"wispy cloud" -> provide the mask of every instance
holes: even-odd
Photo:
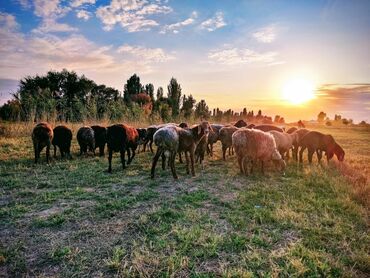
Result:
[[[201,29],[204,29],[210,32],[214,31],[227,25],[225,21],[224,20],[224,16],[222,12],[217,12],[213,17],[207,20],[202,22],[200,25]]]
[[[264,43],[270,43],[274,41],[276,39],[277,35],[277,29],[275,25],[270,25],[259,29],[252,34],[253,37],[258,41]]]
[[[120,24],[122,28],[123,28],[129,32],[148,31],[153,27],[160,25],[157,21],[148,16],[159,14],[166,14],[171,12],[173,10],[168,6],[164,5],[160,0],[149,2],[146,0],[112,0],[109,5],[98,8],[96,12],[97,17],[100,19],[104,26],[103,29],[107,31],[111,30],[116,24]]]
[[[86,4],[91,4],[89,5],[95,4],[96,0],[75,0],[71,1],[71,2],[70,6],[75,8],[78,7],[79,7]]]
[[[21,6],[23,9],[29,9],[31,6],[30,0],[17,0],[17,1]]]
[[[195,21],[198,15],[196,11],[193,11],[190,17],[184,20],[173,24],[167,25],[166,24],[160,32],[162,34],[164,34],[170,32],[177,34],[181,28],[182,28],[189,25],[194,24]]]
[[[121,54],[125,54],[128,58],[132,58],[139,59],[143,62],[145,63],[158,62],[164,62],[175,59],[174,55],[167,54],[163,49],[159,48],[147,48],[140,46],[133,46],[126,44],[118,48],[117,52]]]
[[[91,17],[91,13],[85,10],[80,10],[76,11],[76,17],[85,21],[86,21]]]
[[[228,48],[213,50],[208,53],[208,58],[213,62],[226,65],[237,65],[255,63],[261,63],[270,66],[283,63],[278,60],[278,53],[273,51],[265,52],[258,52],[247,48],[227,47]]]
[[[109,79],[113,76],[117,76],[117,78],[123,74],[129,75],[133,72],[148,73],[153,71],[157,64],[169,61],[175,58],[173,53],[166,53],[165,49],[157,48],[147,48],[139,46],[124,45],[118,48],[108,45],[100,46],[81,35],[76,34],[60,37],[56,35],[41,33],[34,33],[30,35],[25,35],[19,31],[18,24],[13,15],[0,13],[0,56],[3,57],[0,61],[0,78],[8,78],[21,77],[38,73],[43,73],[51,69],[56,70],[60,70],[64,68],[77,71],[94,76],[99,80],[105,77]],[[25,65],[24,61],[28,61]]]
[[[40,33],[64,32],[77,31],[77,29],[65,23],[60,23],[56,21],[64,16],[72,9],[66,6],[62,6],[61,0],[34,0],[34,11],[35,15],[42,18],[42,23],[37,28],[33,30],[33,32]]]

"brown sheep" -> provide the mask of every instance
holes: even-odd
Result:
[[[178,152],[184,152],[186,159],[186,167],[188,175],[190,171],[189,166],[189,158],[188,154],[190,154],[191,170],[191,174],[195,177],[194,162],[194,154],[196,146],[204,134],[208,134],[210,127],[208,122],[202,122],[202,123],[194,127],[188,129],[184,129],[174,125],[168,125],[160,129],[153,135],[155,145],[157,146],[157,151],[153,159],[151,171],[151,178],[154,178],[156,165],[159,158],[162,156],[162,168],[165,163],[165,157],[169,158],[170,162],[169,162],[172,174],[174,179],[178,179],[175,167],[175,157]]]
[[[226,126],[222,128],[221,127],[219,137],[222,144],[222,146],[223,160],[226,161],[226,150],[229,149],[229,155],[231,155],[232,147],[232,136],[234,132],[238,130],[238,128],[234,126]]]
[[[247,123],[243,120],[238,120],[234,125],[234,126],[239,128],[244,127],[248,126],[247,125]]]
[[[283,129],[273,125],[263,124],[265,125],[258,125],[253,128],[256,129],[266,132],[274,130],[281,132],[285,132],[284,131]]]
[[[264,132],[259,130],[249,129],[238,129],[232,136],[232,141],[238,160],[239,167],[241,172],[248,176],[249,172],[248,167],[248,163],[252,163],[251,172],[253,172],[253,168],[255,164],[259,161],[261,162],[261,170],[264,174],[264,164],[269,161],[273,161],[276,166],[280,167],[280,170],[285,170],[286,165],[276,147],[276,144],[273,136],[269,133]]]
[[[139,134],[138,147],[138,153],[140,152],[139,147],[140,149],[140,146],[145,144],[147,135],[147,129],[145,128],[137,128],[138,134]],[[144,147],[143,148],[144,150]]]
[[[219,133],[220,129],[224,127],[224,125],[220,124],[210,124],[211,128],[210,132],[208,136],[208,141],[207,152],[211,155],[209,156],[213,156],[213,144],[215,144],[219,139]]]
[[[283,133],[275,130],[271,130],[273,131],[268,132],[272,134],[275,140],[276,146],[283,159],[286,158],[284,157],[289,158],[289,152],[292,147],[296,144],[297,144],[298,135],[297,134],[293,132],[292,134],[287,133]]]
[[[293,133],[297,134],[297,139],[295,143],[293,145],[293,149],[292,151],[293,157],[297,162],[298,160],[298,155],[299,143],[300,141],[310,130],[303,128],[297,130]]]
[[[345,153],[343,149],[336,143],[334,139],[331,135],[327,135],[316,131],[309,131],[299,142],[301,149],[299,155],[299,162],[302,163],[303,161],[302,157],[304,152],[307,147],[308,151],[308,157],[309,163],[312,163],[312,158],[314,153],[316,152],[319,163],[321,160],[323,150],[326,154],[328,163],[335,153],[339,161],[343,161]]]
[[[95,138],[94,131],[91,127],[85,126],[79,129],[77,133],[77,140],[80,147],[80,155],[84,154],[82,153],[87,153],[88,150],[94,153],[95,156]]]
[[[286,133],[291,134],[299,129],[295,127],[292,127],[290,128],[286,131]]]
[[[256,125],[252,123],[253,124],[250,124],[246,127],[250,129],[251,129],[255,127]]]
[[[208,140],[209,134],[207,133],[206,135],[206,132],[200,140],[196,147],[195,152],[196,164],[199,160],[200,165],[201,163],[201,168],[204,169],[204,167],[203,163],[205,154],[207,150]]]
[[[66,154],[70,159],[71,157],[70,151],[72,136],[72,130],[67,127],[63,125],[61,125],[54,128],[53,133],[54,135],[52,140],[52,144],[54,148],[54,157],[56,157],[56,147],[59,147],[60,152],[62,159]]]
[[[109,154],[108,159],[109,164],[108,171],[110,174],[112,171],[111,163],[112,161],[113,152],[120,152],[122,167],[124,170],[126,167],[125,154],[127,150],[128,155],[128,159],[127,164],[130,164],[135,156],[135,152],[137,147],[137,144],[139,139],[139,135],[136,129],[127,125],[123,124],[116,124],[111,126],[107,130],[107,145]],[[132,150],[133,154],[130,154],[130,150]]]
[[[94,130],[95,148],[99,148],[99,156],[104,156],[104,151],[107,139],[106,140],[107,134],[107,128],[102,126],[96,125],[90,127]]]
[[[47,163],[49,163],[50,153],[50,147],[53,137],[53,130],[49,124],[44,122],[37,124],[34,128],[32,134],[32,138],[34,150],[35,159],[35,163],[37,163],[40,157],[40,154],[43,148],[46,147],[46,159]]]

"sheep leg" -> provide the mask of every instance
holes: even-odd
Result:
[[[182,159],[181,152],[178,152],[179,156],[179,162],[182,163],[183,163]]]
[[[231,156],[231,147],[228,148],[229,156]]]
[[[320,150],[316,150],[317,158],[318,158],[318,162],[320,163],[322,158],[322,151]]]
[[[207,144],[207,154],[211,156],[213,156],[211,154],[210,145],[212,144]]]
[[[176,171],[175,164],[176,152],[172,152],[169,161],[170,159],[170,165],[172,174],[174,179],[177,180],[178,178]]]
[[[299,154],[299,163],[303,163],[303,153],[305,150],[307,148],[302,146],[300,151]]]
[[[234,148],[233,147],[229,147],[231,148],[232,155],[234,155]]]
[[[244,173],[243,166],[243,157],[242,156],[238,156],[237,160],[238,158],[238,164],[240,169],[240,173],[243,174]]]
[[[125,155],[126,151],[124,147],[122,150],[121,148],[120,154],[122,166],[123,171],[126,167]],[[129,149],[127,149],[128,155],[129,153]]]
[[[56,158],[56,145],[53,145],[54,149],[54,158]]]
[[[312,159],[314,152],[314,150],[310,149],[308,149],[308,158],[310,165],[312,163]]]
[[[187,151],[185,151],[186,165],[186,173],[189,174],[190,173],[189,164],[189,157]]]
[[[104,156],[104,145],[100,146],[99,147],[99,156]]]
[[[226,152],[227,148],[226,145],[222,144],[223,159],[225,162],[226,160]]]
[[[155,173],[155,169],[157,162],[159,158],[162,154],[163,153],[161,148],[158,148],[156,153],[154,157],[152,162],[151,173],[151,177],[153,180]]]
[[[130,159],[130,164],[134,158],[136,154],[136,149],[134,146],[132,149],[132,155]]]
[[[162,170],[165,170],[166,166],[166,157],[164,153],[164,151],[161,155],[162,159]]]
[[[34,163],[36,164],[38,161],[38,144],[35,144],[34,142],[34,151],[35,159]]]
[[[190,151],[190,155],[191,169],[192,176],[195,176],[194,161],[194,149]]]
[[[51,143],[47,144],[46,149],[46,159],[47,165],[49,163],[50,151],[50,144]]]
[[[150,148],[150,150],[153,154],[154,152],[152,147],[153,141],[153,140],[150,140],[149,146]]]
[[[145,141],[143,145],[143,152],[147,151],[146,150],[146,146],[148,142],[149,141]]]
[[[109,154],[108,155],[108,163],[109,161],[108,173],[111,173],[112,171],[111,163],[112,161],[112,155],[113,153],[111,149],[108,149]]]
[[[292,152],[292,156],[295,160],[296,162],[298,159],[298,146],[293,146]]]

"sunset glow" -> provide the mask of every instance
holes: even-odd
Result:
[[[283,90],[283,99],[286,100],[292,104],[296,104],[295,105],[304,103],[315,98],[315,94],[314,91],[315,89],[313,84],[311,81],[300,78],[290,80],[284,85]]]

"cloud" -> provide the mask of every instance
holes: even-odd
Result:
[[[3,29],[10,30],[14,30],[18,28],[19,26],[14,16],[10,14],[6,13],[0,12],[0,27]]]
[[[80,10],[76,11],[76,14],[77,18],[82,19],[85,21],[86,21],[91,17],[91,13],[85,10]]]
[[[171,12],[172,10],[169,6],[163,5],[161,1],[148,2],[147,0],[112,0],[110,4],[106,6],[99,7],[96,12],[97,17],[100,19],[104,26],[103,29],[107,31],[112,30],[116,24],[120,24],[122,28],[127,30],[129,32],[148,31],[153,27],[160,24],[149,16],[160,14],[166,14]]]
[[[96,0],[73,0],[70,5],[70,6],[75,8],[78,7],[79,7],[86,4],[95,4]]]
[[[175,57],[171,55],[167,54],[166,54],[164,50],[160,48],[147,48],[139,46],[131,46],[127,44],[125,44],[118,48],[117,51],[118,53],[125,54],[128,56],[131,56],[131,58],[139,59],[141,61],[145,63],[158,62],[164,62],[175,59]]]
[[[164,26],[160,33],[163,34],[170,32],[177,34],[182,27],[193,24],[198,15],[196,11],[193,11],[190,17],[180,22]]]
[[[31,6],[31,4],[29,0],[17,0],[17,2],[21,5],[22,9],[29,9]]]
[[[40,26],[33,30],[34,33],[44,33],[63,32],[68,32],[77,31],[77,28],[75,28],[67,24],[63,23],[59,23],[52,19],[47,18],[45,19],[44,19]]]
[[[217,12],[213,17],[205,21],[200,24],[201,29],[205,29],[210,32],[214,31],[227,25],[224,20],[222,12]]]
[[[0,13],[0,58],[0,78],[9,79],[22,78],[29,75],[39,74],[43,74],[50,70],[61,70],[64,68],[82,73],[94,79],[98,82],[104,82],[113,85],[119,86],[119,82],[111,80],[119,80],[122,76],[131,74],[135,72],[142,74],[146,74],[159,71],[157,70],[158,63],[166,62],[174,59],[174,55],[166,53],[162,48],[147,48],[136,46],[124,45],[118,48],[108,45],[98,45],[81,35],[73,33],[69,35],[61,37],[53,34],[39,33],[24,34],[19,31],[18,24],[12,15]]]
[[[42,18],[41,24],[32,32],[39,33],[66,32],[76,31],[77,29],[65,23],[60,23],[56,21],[65,16],[71,9],[70,7],[62,6],[61,4],[61,0],[34,0],[34,14],[37,16]]]
[[[246,48],[239,48],[235,47],[233,48],[229,47],[227,48],[210,51],[208,54],[208,58],[212,61],[220,64],[229,65],[237,65],[255,63],[262,63],[268,65],[282,64],[282,62],[278,63],[278,53],[273,51],[267,52],[259,52]]]
[[[276,38],[277,34],[276,26],[275,25],[271,25],[269,26],[268,26],[261,28],[253,33],[252,36],[258,41],[264,43],[269,43],[273,42]]]

